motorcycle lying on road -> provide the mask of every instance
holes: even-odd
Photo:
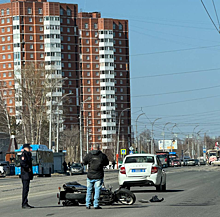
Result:
[[[76,206],[80,204],[85,204],[86,202],[86,195],[87,187],[78,183],[79,182],[68,182],[63,185],[63,191],[61,191],[61,187],[59,187],[59,193],[56,195],[59,200],[58,204],[60,204],[60,201],[62,201],[63,206]],[[120,203],[124,205],[131,205],[135,203],[136,199],[135,195],[130,191],[128,189],[122,188],[117,189],[114,191],[112,191],[112,187],[108,188],[107,189],[103,183],[103,185],[100,194],[100,205],[111,205],[115,203]]]

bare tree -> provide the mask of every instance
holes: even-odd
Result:
[[[60,148],[67,150],[67,154],[66,159],[67,162],[71,162],[75,161],[78,162],[80,161],[80,157],[79,136],[79,131],[78,126],[76,126],[71,129],[66,129],[61,133],[60,140]]]

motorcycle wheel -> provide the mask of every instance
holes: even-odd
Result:
[[[125,205],[132,205],[134,204],[136,200],[136,196],[133,193],[127,189],[123,188],[121,188],[116,194],[116,196],[119,202]]]

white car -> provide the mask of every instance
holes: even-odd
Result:
[[[131,154],[133,155],[128,155],[126,156],[120,169],[118,178],[120,187],[124,187],[130,189],[130,187],[135,186],[155,186],[157,191],[166,191],[166,176],[165,172],[162,167],[162,165],[159,159],[156,155],[150,154]]]

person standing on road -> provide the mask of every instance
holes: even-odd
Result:
[[[92,196],[93,186],[95,190],[94,199],[94,204],[93,204],[95,209],[102,209],[99,205],[100,192],[102,185],[104,176],[104,172],[103,167],[108,165],[109,163],[109,161],[106,155],[99,150],[99,145],[97,144],[95,144],[92,151],[91,151],[87,154],[83,160],[85,166],[86,165],[88,164],[87,183],[87,187],[86,204],[86,208],[89,209],[90,209]]]
[[[68,172],[67,171],[67,164],[65,160],[64,161],[63,163],[64,173]]]
[[[113,160],[112,165],[113,169],[115,169],[115,164],[116,164],[115,160]]]
[[[30,180],[33,180],[32,162],[32,155],[30,151],[30,144],[24,144],[23,147],[23,151],[21,155],[20,161],[21,169],[21,176],[23,188],[22,189],[22,207],[23,209],[27,209],[34,208],[34,207],[29,205],[28,202],[28,195],[30,183]]]

